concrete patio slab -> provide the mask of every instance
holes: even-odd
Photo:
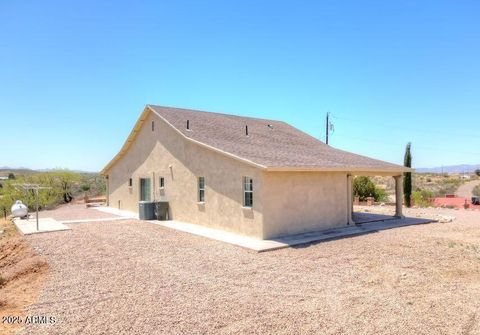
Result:
[[[35,217],[27,219],[14,219],[14,223],[19,231],[24,235],[49,232],[59,231],[70,230],[71,228],[56,220],[52,218],[39,218],[39,230],[37,230],[37,225]]]
[[[354,212],[353,215],[353,221],[358,224],[381,221],[397,219],[399,218],[394,216],[389,215],[379,214],[364,212]]]
[[[384,221],[379,221],[340,228],[314,232],[311,232],[269,240],[261,240],[202,226],[178,221],[146,221],[154,224],[196,235],[205,237],[224,242],[260,252],[276,250],[289,247],[330,240],[377,232],[383,230],[413,225],[431,223],[436,220],[415,218],[395,218],[389,217]]]

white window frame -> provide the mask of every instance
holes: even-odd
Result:
[[[252,208],[253,206],[253,178],[245,176],[243,178],[243,207]],[[252,203],[247,203],[247,194],[250,194],[250,202]]]
[[[198,190],[197,195],[197,201],[200,203],[204,203],[205,201],[205,177],[201,176],[197,178],[197,186]]]

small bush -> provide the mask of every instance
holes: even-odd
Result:
[[[6,279],[2,276],[0,274],[0,287],[3,287],[6,283]]]
[[[80,187],[83,192],[88,192],[90,189],[91,188],[89,184],[82,184]]]
[[[385,190],[380,188],[376,187],[372,180],[368,177],[364,176],[359,176],[354,179],[353,186],[353,190],[354,196],[358,196],[361,201],[365,201],[369,197],[374,197],[375,201],[379,201],[383,202],[388,201],[388,195]]]
[[[433,198],[434,193],[426,190],[417,190],[412,193],[412,198],[414,205],[421,207],[428,207],[432,204],[431,203],[430,199]]]
[[[389,200],[389,196],[387,192],[383,189],[378,187],[375,187],[375,193],[374,195],[375,201],[380,202],[388,202]]]

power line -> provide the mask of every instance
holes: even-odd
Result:
[[[392,146],[398,147],[399,146],[403,146],[407,143],[396,143],[382,140],[380,141],[372,139],[368,139],[359,137],[348,136],[342,135],[337,133],[337,136],[349,139],[358,140],[377,144],[375,145],[382,144],[386,144]],[[429,147],[420,145],[420,146],[414,144],[414,148],[416,149],[431,150],[445,152],[457,153],[475,155],[479,155],[480,157],[480,153],[476,152],[469,152],[454,150],[447,150],[437,147]]]
[[[431,129],[420,128],[406,127],[401,125],[395,124],[391,124],[382,122],[365,120],[366,119],[360,119],[346,118],[342,116],[337,116],[331,115],[330,117],[337,119],[342,120],[353,122],[361,122],[365,123],[367,122],[373,124],[384,126],[392,127],[394,129],[400,129],[420,132],[423,133],[428,133],[428,132],[440,134],[448,136],[450,138],[453,136],[458,136],[472,138],[480,138],[478,134],[473,135],[471,134],[459,133],[455,133]]]

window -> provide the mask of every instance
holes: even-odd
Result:
[[[249,177],[244,177],[243,180],[244,200],[244,207],[252,207],[253,205],[253,179]]]
[[[159,186],[162,190],[165,186],[165,181],[164,177],[160,177],[159,180]]]
[[[152,131],[156,130],[155,129],[155,126],[154,121],[152,121],[151,126]]]
[[[131,187],[132,187],[133,182],[132,179],[133,178],[129,178],[128,186]]]
[[[198,202],[204,202],[205,200],[205,178],[203,177],[198,177]]]
[[[151,182],[149,178],[140,178],[140,201],[150,201],[151,191]]]

